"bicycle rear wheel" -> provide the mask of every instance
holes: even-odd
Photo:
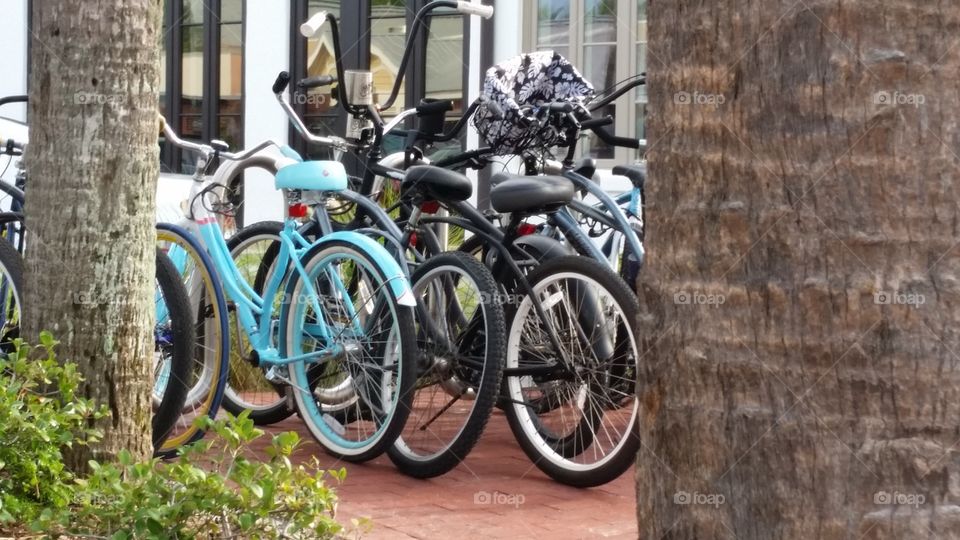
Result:
[[[314,246],[300,259],[305,273],[295,272],[288,279],[281,319],[280,357],[285,358],[321,353],[318,357],[288,365],[290,386],[298,411],[310,432],[329,453],[347,461],[363,462],[381,455],[398,437],[408,417],[416,378],[417,350],[412,308],[400,305],[391,292],[389,280],[376,261],[347,241],[328,241]],[[314,388],[333,389],[345,384],[347,396],[333,396],[337,412],[331,412],[324,400],[327,392],[315,393]],[[351,294],[346,287],[349,283],[359,284]]]
[[[578,487],[592,487],[612,481],[628,469],[635,458],[640,443],[637,427],[638,402],[633,390],[634,382],[624,380],[635,375],[638,354],[634,331],[639,309],[635,296],[621,278],[600,263],[580,257],[562,257],[544,262],[527,276],[534,295],[545,313],[545,321],[537,315],[531,296],[525,296],[510,320],[504,385],[507,404],[505,411],[511,428],[521,447],[536,466],[555,480]],[[559,351],[548,336],[552,328],[559,339]]]
[[[251,364],[246,358],[251,349],[246,333],[233,315],[230,323],[232,351],[227,385],[223,403],[224,408],[235,415],[248,410],[250,418],[258,425],[268,425],[284,420],[294,412],[288,404],[284,387],[267,380],[264,369]],[[258,294],[262,294],[270,277],[275,270],[275,261],[280,248],[279,237],[284,225],[279,222],[261,222],[240,229],[226,243],[242,276]]]
[[[154,333],[155,351],[153,399],[152,438],[155,451],[161,448],[175,427],[176,422],[187,398],[192,367],[192,346],[195,341],[192,312],[186,290],[175,265],[161,250],[157,248],[156,265],[157,291],[155,297],[156,320]]]

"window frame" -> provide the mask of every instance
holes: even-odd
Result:
[[[219,137],[220,131],[219,123],[220,115],[219,109],[221,53],[221,24],[237,24],[233,21],[221,23],[222,0],[201,0],[204,6],[203,19],[203,96],[201,108],[202,142],[208,142]],[[164,47],[166,55],[166,84],[164,90],[164,114],[172,125],[178,129],[182,111],[183,25],[183,0],[165,0],[162,27],[166,29],[164,37]],[[161,166],[164,173],[182,173],[183,150],[165,141]],[[245,88],[247,70],[246,39],[246,26],[247,10],[246,1],[241,1],[241,32],[241,89]],[[243,142],[246,106],[245,91],[240,92],[240,103],[241,147]]]
[[[637,62],[637,45],[639,37],[636,30],[638,14],[637,0],[619,0],[617,4],[617,19],[629,21],[626,27],[618,23],[616,39],[617,60],[614,81],[619,82],[635,73]],[[586,0],[567,0],[570,6],[569,45],[570,51],[567,57],[578,69],[582,69],[584,62]],[[635,136],[637,119],[635,93],[635,89],[618,98],[615,103],[617,109],[612,130],[615,134],[625,134]],[[523,3],[522,40],[523,51],[537,51],[538,17],[538,2],[532,1]],[[597,159],[599,168],[610,169],[617,165],[631,163],[636,160],[637,151],[629,148],[615,147],[614,158]],[[582,149],[584,142],[582,138],[579,144]],[[578,156],[585,156],[584,152],[578,152]],[[618,54],[625,50],[628,54]]]

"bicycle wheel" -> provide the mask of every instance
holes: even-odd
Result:
[[[413,291],[418,300],[417,315],[420,363],[412,410],[401,435],[388,451],[389,458],[405,474],[420,478],[435,477],[455,468],[470,452],[481,436],[497,398],[505,353],[505,320],[497,285],[489,271],[477,260],[463,253],[451,252],[432,257],[415,271],[411,279]]]
[[[379,456],[397,439],[409,414],[416,376],[417,353],[412,308],[400,305],[391,292],[387,277],[374,260],[348,242],[338,240],[315,245],[300,259],[305,273],[295,272],[288,278],[281,320],[281,357],[288,358],[324,351],[328,353],[309,362],[301,361],[289,365],[290,386],[298,411],[311,433],[328,452],[346,461],[362,462]],[[314,391],[314,387],[335,388],[347,382],[347,391],[355,398],[337,402],[337,415],[332,414]],[[353,294],[348,294],[345,283],[359,283]],[[322,368],[322,374],[313,370],[315,366]]]
[[[527,276],[534,295],[544,311],[545,321],[538,317],[531,296],[524,296],[509,324],[505,375],[506,413],[511,429],[523,450],[538,468],[557,481],[579,487],[592,487],[612,481],[630,468],[639,447],[637,424],[638,402],[631,383],[627,385],[622,379],[635,371],[638,356],[634,330],[639,311],[636,298],[620,277],[598,262],[581,257],[562,257],[544,262]],[[559,351],[549,337],[551,328],[558,337]]]
[[[175,265],[161,250],[157,248],[156,265],[157,291],[155,295],[156,320],[154,333],[155,349],[153,398],[152,438],[154,450],[160,449],[172,431],[183,407],[190,387],[192,364],[192,345],[195,341],[192,312],[186,290]]]
[[[14,352],[14,346],[13,341],[20,336],[21,295],[23,288],[23,266],[21,254],[7,241],[0,241],[0,310],[0,353],[7,354]]]
[[[248,338],[234,315],[230,318],[232,351],[227,385],[225,391],[223,407],[236,416],[246,410],[257,425],[268,425],[284,420],[294,412],[289,406],[284,388],[267,380],[263,369],[252,364],[247,360],[251,349]],[[279,249],[279,236],[284,224],[277,222],[261,222],[241,229],[228,240],[227,245],[242,276],[258,294],[262,294],[269,279],[275,269],[275,262]]]
[[[202,438],[204,431],[195,425],[194,419],[203,416],[215,417],[221,403],[227,375],[229,355],[229,333],[226,304],[213,264],[198,242],[185,229],[169,224],[157,224],[158,246],[170,257],[177,269],[186,288],[195,325],[195,344],[192,350],[191,374],[189,380],[189,389],[186,401],[170,435],[158,452],[162,455],[173,455],[178,447]]]

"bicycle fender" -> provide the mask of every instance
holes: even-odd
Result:
[[[315,243],[321,245],[334,241],[340,241],[350,244],[372,259],[383,272],[390,286],[392,293],[399,304],[404,306],[415,307],[417,303],[409,283],[408,277],[390,253],[381,245],[372,239],[362,234],[351,231],[339,231],[324,236]]]

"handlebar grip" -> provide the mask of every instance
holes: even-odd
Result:
[[[285,91],[291,79],[290,75],[287,71],[283,71],[279,73],[277,78],[273,85],[272,89],[274,94],[280,94]]]
[[[603,127],[595,127],[591,129],[603,142],[609,145],[637,149],[640,147],[640,143],[638,139],[629,138],[616,136],[612,134]]]
[[[593,130],[593,129],[613,124],[614,120],[612,116],[607,116],[602,118],[592,119],[582,122],[581,123],[581,129],[586,130]]]
[[[327,18],[327,11],[320,11],[300,26],[300,32],[306,39],[314,38],[319,32],[322,27],[325,23]]]
[[[309,89],[331,85],[337,81],[337,77],[330,75],[322,75],[306,78],[298,82],[297,86],[300,88]]]
[[[478,2],[464,1],[458,1],[457,11],[465,15],[477,15],[483,18],[488,19],[492,17],[494,13],[494,7],[481,4]]]

